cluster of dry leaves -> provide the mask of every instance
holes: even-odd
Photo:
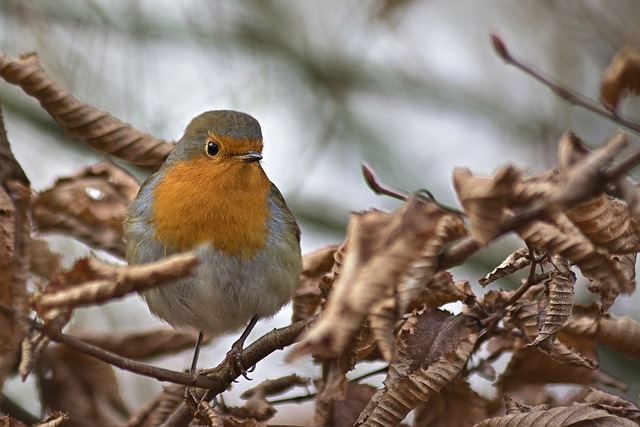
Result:
[[[315,386],[317,392],[302,394],[297,400],[315,401],[314,426],[391,426],[400,424],[413,409],[413,426],[530,426],[639,425],[640,409],[633,403],[596,388],[603,385],[625,390],[628,384],[599,369],[596,345],[606,345],[631,358],[640,359],[640,324],[629,318],[616,318],[606,313],[619,295],[633,293],[636,256],[640,249],[640,207],[637,188],[625,175],[640,162],[640,149],[622,156],[629,139],[620,133],[590,152],[575,134],[567,133],[559,143],[557,168],[531,177],[509,164],[490,177],[480,177],[465,169],[454,170],[453,181],[463,212],[442,207],[421,192],[407,197],[393,213],[374,210],[352,214],[344,243],[307,254],[293,304],[293,324],[263,336],[245,350],[244,361],[250,366],[273,352],[293,344],[289,359],[310,355],[322,369],[321,378],[310,379],[292,375],[267,381],[246,392],[242,408],[208,404],[214,394],[223,392],[238,375],[226,361],[204,376],[167,371],[139,362],[193,346],[195,336],[171,330],[103,333],[78,331],[61,334],[75,307],[100,303],[190,274],[199,261],[189,253],[145,266],[117,267],[91,257],[79,260],[70,270],[61,271],[59,258],[38,235],[45,232],[66,234],[118,257],[123,256],[122,220],[127,204],[135,196],[139,183],[121,168],[108,161],[56,181],[50,189],[33,194],[26,175],[13,155],[0,119],[0,386],[11,375],[35,375],[48,418],[42,421],[16,406],[7,395],[2,396],[0,425],[77,426],[176,426],[189,424],[245,427],[266,425],[275,412],[275,396],[297,387]],[[33,54],[16,59],[0,55],[0,76],[35,98],[72,138],[138,166],[156,170],[172,147],[74,99],[46,76]],[[462,262],[506,233],[517,233],[524,245],[478,282],[485,286],[523,270],[528,274],[516,291],[490,290],[476,296],[468,281],[457,280],[446,269]],[[628,49],[620,53],[602,79],[602,102],[615,113],[625,94],[640,91],[640,54]],[[175,383],[133,413],[120,396],[112,366]],[[385,361],[384,386],[381,390],[346,375],[362,361]],[[574,305],[577,271],[600,301],[590,306]],[[469,385],[472,374],[494,380],[495,398],[478,395]],[[183,400],[186,384],[209,389],[195,413]],[[560,398],[549,391],[548,384],[572,384],[580,387]],[[518,64],[495,35],[493,44],[505,61]],[[462,313],[454,315],[438,307],[451,302],[462,302]],[[498,376],[494,364],[502,355],[510,355],[506,369]],[[392,195],[366,170],[365,176],[373,188]]]

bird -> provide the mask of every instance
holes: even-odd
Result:
[[[200,262],[194,275],[162,286],[145,290],[140,293],[152,313],[177,328],[190,328],[199,332],[190,372],[195,373],[200,346],[204,335],[214,338],[244,330],[227,355],[235,357],[238,371],[246,377],[241,355],[245,341],[258,320],[274,316],[291,298],[302,268],[299,227],[279,190],[269,179],[261,166],[263,143],[261,126],[250,114],[229,110],[206,111],[192,119],[158,171],[144,181],[137,195],[128,207],[123,226],[126,248],[125,258],[130,265],[153,262],[176,253],[194,251]]]

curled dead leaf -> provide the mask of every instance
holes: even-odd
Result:
[[[627,47],[618,52],[607,69],[602,76],[600,88],[600,99],[604,106],[611,111],[618,110],[621,99],[630,94],[638,94],[640,91],[640,52],[631,48]]]
[[[570,317],[573,305],[574,286],[576,278],[570,268],[569,264],[564,258],[557,256],[553,256],[551,262],[553,266],[547,285],[548,302],[545,308],[539,315],[542,319],[538,334],[530,345],[538,347],[548,353],[552,352],[558,332]]]
[[[611,254],[618,254],[637,253],[640,249],[640,217],[632,215],[627,205],[604,194],[575,205],[565,211],[567,216],[594,245],[605,249]],[[606,162],[610,162],[618,151],[608,153],[605,149],[601,148],[595,153],[587,148],[575,134],[566,133],[560,141],[558,152],[558,163],[563,179],[583,172],[584,165],[599,154]],[[574,178],[573,181],[579,183],[585,179]],[[582,182],[581,186],[589,186],[590,182]],[[599,167],[602,162],[596,162],[593,168]],[[597,171],[588,173],[586,180]],[[625,177],[623,182],[627,182]]]
[[[430,243],[440,222],[456,215],[418,197],[414,197],[391,214],[375,211],[353,214],[347,233],[347,248],[344,261],[329,298],[323,315],[289,356],[296,357],[310,353],[326,359],[334,357],[343,351],[377,305],[395,295],[400,280],[408,269],[414,264]],[[375,334],[389,336],[393,334],[393,329],[388,330],[388,325],[395,324],[399,314],[396,301],[395,315],[392,323],[389,303],[384,303],[386,320],[384,332],[380,330]]]
[[[485,286],[495,281],[521,270],[527,267],[532,262],[529,258],[529,249],[525,246],[515,251],[511,254],[497,267],[494,270],[478,281],[480,285]]]
[[[125,248],[122,226],[127,206],[137,192],[139,185],[136,179],[111,162],[105,162],[84,169],[76,174],[56,180],[54,186],[40,193],[35,197],[32,207],[33,219],[40,231],[64,233],[81,240],[94,248],[103,249],[123,259]]]
[[[74,331],[72,335],[76,338],[86,343],[98,346],[102,349],[130,359],[141,360],[174,354],[180,351],[194,349],[198,334],[194,331],[187,331],[164,328],[121,331],[110,331],[105,333]],[[205,336],[204,343],[211,341]]]
[[[398,334],[398,356],[389,366],[388,375],[384,382],[385,388],[376,393],[358,419],[357,426],[397,425],[419,403],[428,400],[456,378],[464,367],[474,347],[477,336],[469,327],[467,317],[463,315],[454,316],[442,311],[426,307],[422,310],[415,312],[402,327]]]
[[[370,385],[347,382],[344,387],[344,392],[340,399],[334,399],[326,400],[319,394],[316,400],[316,405],[313,425],[319,426],[336,427],[352,427],[357,420],[359,415],[375,393],[376,389]]]
[[[554,212],[551,216],[553,224],[540,221],[532,221],[523,226],[518,227],[517,231],[530,246],[543,249],[549,253],[559,255],[577,265],[581,270],[584,276],[591,280],[600,282],[602,287],[595,289],[601,297],[604,311],[610,306],[617,295],[621,292],[630,292],[633,288],[631,281],[611,259],[605,251],[597,248],[560,212]]]
[[[602,315],[595,306],[586,307],[578,306],[562,330],[562,334],[566,334],[574,338],[587,339],[600,344],[608,346],[627,356],[640,360],[640,323],[633,319],[628,317],[616,317],[609,315]]]
[[[427,401],[419,403],[414,410],[415,416],[413,425],[417,427],[422,427],[442,425],[446,423],[447,427],[465,427],[473,425],[487,417],[487,401],[476,393],[470,386],[468,382],[460,378],[458,378],[444,387],[440,392]]]
[[[46,279],[51,280],[60,272],[61,267],[60,263],[61,255],[52,251],[46,241],[41,239],[32,239],[30,243],[30,248],[29,252],[30,258],[30,271]]]
[[[460,217],[452,215],[440,217],[427,244],[420,255],[408,268],[397,287],[397,310],[399,314],[403,314],[420,305],[420,300],[429,299],[433,308],[438,306],[433,304],[440,300],[448,302],[460,300],[468,300],[473,297],[471,292],[461,295],[450,274],[447,282],[447,275],[438,273],[439,256],[444,246],[448,243],[466,235],[467,232]],[[450,294],[446,296],[441,293],[447,290],[451,290]],[[442,294],[436,295],[437,290]],[[464,284],[458,284],[464,288]]]
[[[532,385],[561,384],[573,384],[589,386],[596,384],[603,384],[625,390],[628,386],[622,381],[607,374],[598,368],[594,370],[584,367],[571,366],[557,362],[535,348],[527,348],[519,348],[514,351],[505,371],[500,375],[496,384],[499,393],[508,393]]]
[[[300,276],[300,280],[294,292],[292,303],[293,314],[292,315],[292,323],[309,317],[316,313],[319,309],[322,299],[320,288],[320,279],[330,272],[334,263],[334,257],[338,249],[339,245],[331,245],[304,255],[303,258],[303,268]]]
[[[73,426],[111,426],[119,424],[128,417],[128,410],[119,393],[118,384],[112,366],[87,355],[74,351],[63,345],[55,345],[48,347],[37,367],[37,379],[45,408],[62,411],[69,414],[70,421],[68,425]]]
[[[539,335],[542,325],[538,326],[538,311],[535,305],[531,302],[523,299],[517,303],[513,315],[513,321],[517,324],[524,334],[528,342],[533,345]],[[549,341],[549,350],[540,348],[548,353],[550,358],[562,364],[569,366],[581,367],[589,369],[595,369],[598,365],[598,361],[581,353],[576,349],[570,349],[560,341]]]
[[[87,265],[92,269],[91,278],[83,283],[60,287],[58,282],[52,283],[44,292],[32,294],[30,303],[41,316],[48,310],[62,308],[71,308],[86,305],[102,303],[112,299],[121,297],[127,294],[174,281],[193,273],[199,261],[196,255],[187,253],[174,255],[156,262],[146,264],[123,267],[110,266],[100,262],[94,258],[90,258],[86,263],[78,261],[71,272],[72,274],[78,266]]]
[[[599,390],[592,388],[590,388],[581,400],[581,402],[594,404],[612,414],[629,419],[634,420],[640,418],[640,410],[637,405],[627,400],[615,395]]]
[[[15,59],[0,53],[0,76],[9,83],[20,86],[24,92],[36,98],[53,119],[69,136],[94,148],[140,166],[155,170],[159,168],[172,148],[172,144],[152,137],[126,124],[106,113],[77,100],[50,79],[41,67],[34,52]]]
[[[184,400],[185,392],[185,386],[174,384],[170,384],[154,397],[143,405],[128,421],[123,427],[136,427],[159,426],[165,423],[168,418]]]
[[[247,401],[243,406],[237,407],[223,407],[224,413],[240,418],[244,418],[253,419],[257,421],[265,421],[273,417],[276,411],[272,404],[267,401],[267,397],[280,394],[292,388],[300,386],[307,386],[310,381],[293,374],[273,380],[266,380],[254,387],[244,392],[241,397]]]
[[[453,175],[454,186],[458,197],[471,223],[471,234],[478,244],[485,245],[503,232],[502,221],[507,213],[507,208],[515,183],[521,179],[521,172],[512,166],[506,166],[497,171],[492,179],[473,176],[469,170],[460,168],[455,169]]]
[[[426,285],[419,296],[412,301],[408,308],[412,310],[418,308],[423,304],[433,308],[440,307],[445,304],[460,301],[467,305],[471,305],[476,298],[472,290],[469,282],[465,280],[454,281],[453,276],[449,271],[441,271],[436,273]]]
[[[577,426],[591,425],[629,427],[636,425],[633,421],[613,415],[593,404],[576,404],[576,405],[552,408],[545,410],[536,410],[529,412],[517,413],[489,419],[476,424],[474,427],[522,427]]]

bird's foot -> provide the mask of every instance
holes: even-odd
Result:
[[[242,375],[246,380],[250,381],[252,380],[247,374],[255,370],[255,365],[246,369],[242,357],[244,343],[244,339],[238,339],[232,346],[230,350],[226,355],[226,358],[229,359],[232,366],[234,370],[237,375]]]

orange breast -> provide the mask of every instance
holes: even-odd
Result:
[[[247,163],[234,159],[214,165],[207,157],[178,163],[166,169],[164,178],[159,181],[153,192],[154,205],[151,220],[158,238],[169,246],[181,250],[190,250],[203,243],[210,243],[217,249],[231,255],[245,257],[250,257],[265,246],[268,232],[266,221],[269,214],[268,195],[271,184],[258,163]]]

